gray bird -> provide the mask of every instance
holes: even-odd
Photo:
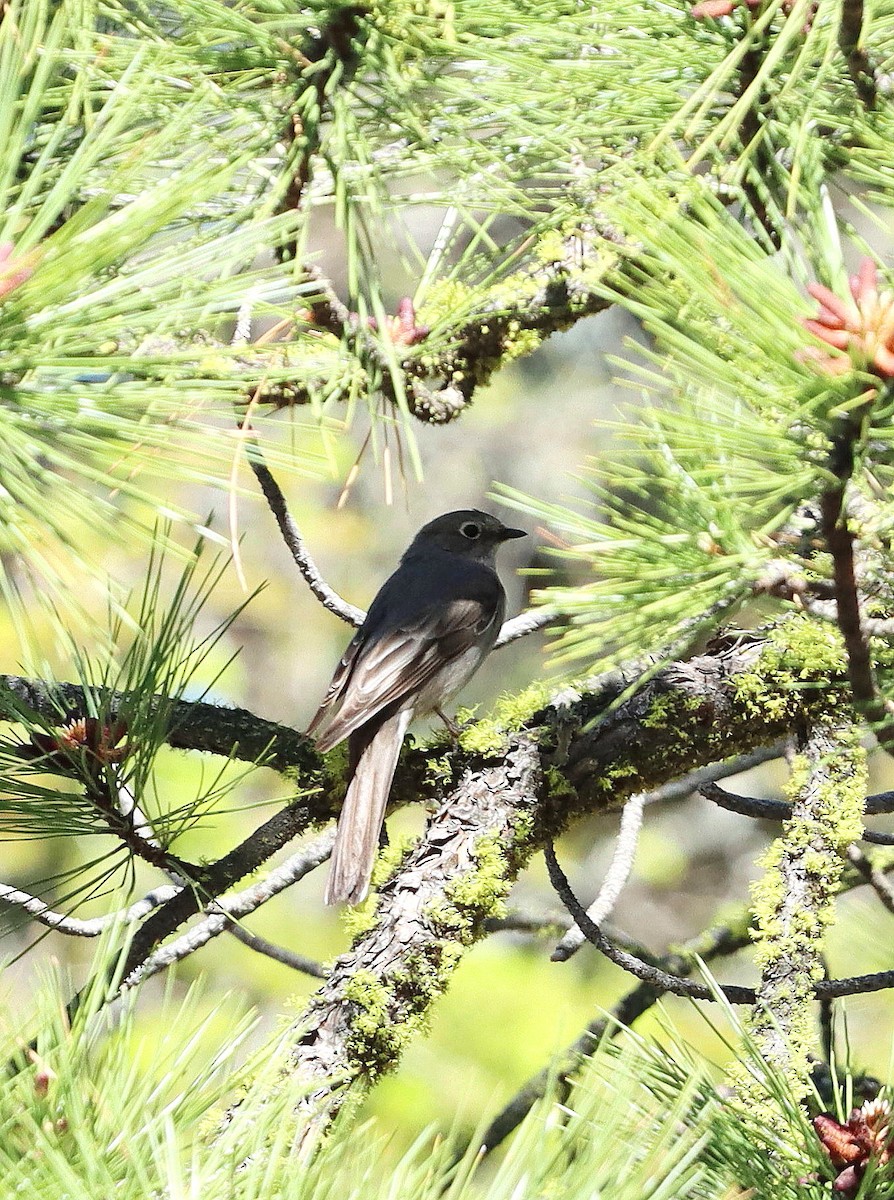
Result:
[[[320,707],[307,730],[323,753],[348,737],[350,780],[338,824],[325,896],[326,903],[359,903],[367,894],[389,792],[404,736],[413,719],[441,708],[464,686],[493,647],[504,618],[505,594],[495,568],[495,553],[503,541],[525,536],[524,531],[507,527],[486,512],[472,509],[448,513],[429,522],[417,534],[394,572],[377,593],[362,624],[344,653]]]

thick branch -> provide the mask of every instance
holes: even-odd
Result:
[[[407,856],[398,875],[381,890],[375,928],[357,941],[351,951],[337,960],[329,978],[299,1022],[290,1066],[316,1088],[315,1102],[325,1096],[333,1109],[342,1099],[341,1083],[361,1073],[369,1080],[395,1065],[407,1033],[446,984],[459,946],[481,936],[485,920],[529,854],[529,844],[521,829],[534,811],[540,786],[540,758],[535,739],[520,734],[499,761],[483,768],[467,770],[448,801],[432,819],[425,837]]]
[[[792,814],[781,837],[766,858],[766,874],[755,894],[759,938],[758,958],[761,968],[757,1007],[752,1017],[755,1041],[769,1068],[783,1076],[797,1093],[805,1091],[809,1080],[809,1061],[814,985],[823,978],[822,937],[833,918],[833,898],[838,889],[846,846],[859,835],[866,780],[865,752],[853,727],[839,728],[823,721],[812,728],[794,765],[791,778]]]
[[[180,700],[173,703],[165,697],[157,697],[159,711],[170,709],[170,718],[165,741],[174,748],[207,752],[247,762],[260,761],[277,771],[294,770],[311,776],[321,768],[322,760],[304,734],[285,726],[265,720],[246,710],[208,703]],[[114,714],[129,704],[129,694],[91,688],[89,701],[81,684],[63,682],[48,684],[44,681],[0,674],[0,720],[15,722],[26,716],[37,716],[45,722],[61,724],[72,716],[87,716],[96,702]]]
[[[408,1020],[415,1023],[446,986],[460,948],[482,937],[505,889],[532,854],[578,814],[614,808],[635,792],[650,790],[694,767],[774,743],[807,720],[814,707],[834,706],[830,691],[790,686],[792,665],[781,650],[740,638],[714,652],[658,672],[637,694],[618,704],[631,681],[621,673],[605,678],[591,693],[566,693],[563,702],[533,715],[527,730],[508,739],[507,749],[485,759],[471,758],[420,842],[382,893],[374,926],[336,964],[331,977],[297,1024],[291,1069],[301,1074],[326,1110],[340,1105],[344,1083],[369,1081],[398,1062]]]

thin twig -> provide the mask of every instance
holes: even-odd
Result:
[[[543,914],[526,912],[522,910],[510,910],[505,916],[488,918],[485,924],[488,933],[503,932],[514,932],[535,935],[555,936],[558,931],[568,929],[571,923],[570,917],[564,913],[551,913]]]
[[[343,599],[325,580],[308,552],[296,523],[290,513],[283,493],[267,466],[256,438],[252,436],[246,441],[246,455],[271,511],[275,518],[284,541],[309,588],[324,607],[342,620],[356,628],[363,624],[366,613]],[[243,427],[246,434],[250,433],[250,427]]]
[[[540,608],[531,611],[525,612],[504,622],[495,644],[495,650],[500,648],[530,634],[545,628],[561,619],[561,614],[549,608]]]
[[[663,991],[697,1000],[717,1000],[721,994],[732,1004],[754,1004],[757,998],[754,989],[728,985],[718,985],[713,990],[671,973],[618,949],[587,917],[586,911],[574,895],[557,861],[552,843],[547,843],[543,849],[553,887],[589,940],[611,961],[637,978]],[[833,998],[879,991],[894,987],[894,970],[829,980],[821,980],[812,985],[816,998]]]
[[[8,885],[0,885],[0,901],[22,908],[35,920],[49,928],[70,936],[91,938],[100,936],[109,927],[119,922],[127,924],[141,920],[150,912],[175,896],[182,889],[174,885],[164,885],[154,889],[128,908],[91,919],[78,919],[53,910],[41,899],[22,890]]]
[[[620,826],[613,855],[596,899],[587,910],[587,916],[594,925],[602,925],[613,909],[630,875],[642,826],[642,816],[646,797],[644,793],[637,793],[629,799],[622,810]],[[587,941],[579,926],[573,925],[564,935],[551,953],[551,961],[564,962]]]
[[[554,1083],[563,1091],[569,1087],[568,1078],[584,1058],[606,1036],[614,1036],[622,1029],[631,1025],[661,998],[663,991],[650,983],[640,982],[617,1003],[610,1014],[592,1021],[562,1055],[558,1070],[550,1067],[539,1072],[523,1086],[490,1124],[482,1140],[482,1149],[488,1153],[499,1145],[514,1131],[534,1105]],[[710,929],[696,936],[658,960],[665,970],[677,976],[689,975],[699,961],[707,963],[720,957],[727,957],[747,947],[751,943],[750,930],[745,919]]]
[[[832,558],[837,610],[838,625],[844,641],[848,660],[848,674],[854,698],[858,705],[874,705],[877,695],[868,642],[863,634],[854,560],[855,537],[848,527],[844,507],[844,481],[838,486],[828,489],[822,496],[820,502],[823,535]],[[841,467],[848,478],[851,468],[852,446],[840,449],[841,458],[847,458],[848,465]]]
[[[894,888],[881,870],[875,867],[871,861],[856,844],[852,844],[847,851],[848,859],[866,881],[874,890],[885,908],[894,914]]]
[[[172,853],[160,843],[138,806],[131,792],[122,784],[115,766],[107,766],[105,770],[99,769],[88,779],[84,779],[86,796],[103,817],[110,832],[120,839],[131,853],[163,871],[180,882],[187,880],[200,886],[205,873],[204,867],[192,863]]]
[[[334,839],[334,830],[329,830],[268,873],[266,877],[240,892],[216,900],[206,906],[204,919],[187,933],[138,960],[132,953],[125,968],[122,987],[129,987],[184,959],[220,934],[232,928],[233,921],[249,915],[277,894],[299,881],[329,857]]]
[[[611,961],[643,982],[672,994],[700,1000],[718,1000],[721,994],[732,1004],[755,1004],[755,990],[732,985],[720,986],[712,989],[666,971],[659,967],[618,949],[589,918],[586,911],[575,896],[557,860],[552,843],[545,843],[544,853],[552,885],[587,938]]]
[[[712,782],[707,782],[698,788],[702,797],[729,811],[752,818],[776,821],[785,821],[791,818],[791,805],[783,801],[764,798],[746,797],[731,793]],[[866,800],[865,815],[875,815],[894,811],[894,793],[881,793]],[[860,840],[879,845],[894,845],[894,835],[869,831],[863,829]]]
[[[877,83],[871,61],[862,44],[863,32],[864,8],[863,0],[842,0],[838,37],[839,47],[846,61],[849,72],[860,100],[870,111],[876,107],[878,95]]]
[[[232,923],[226,928],[228,932],[245,946],[301,973],[320,979],[326,978],[327,972],[320,963],[276,944],[246,929],[237,923]]]

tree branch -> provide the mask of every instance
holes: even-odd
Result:
[[[165,697],[157,697],[158,710],[171,710],[165,741],[174,748],[211,753],[245,762],[260,762],[277,771],[294,770],[311,777],[322,768],[322,760],[304,734],[288,727],[265,720],[247,710],[198,701],[172,700]],[[84,684],[65,682],[51,683],[0,673],[0,720],[17,722],[27,717],[60,724],[74,715],[86,716],[97,702],[114,715],[128,704],[129,694],[90,688],[88,698]]]
[[[757,954],[762,976],[757,990],[758,1006],[750,1018],[756,1044],[771,1071],[779,1072],[797,1095],[804,1094],[809,1082],[810,1007],[815,995],[830,995],[828,988],[841,983],[855,989],[855,981],[825,981],[822,992],[815,984],[823,977],[822,940],[832,920],[846,846],[859,835],[866,780],[866,755],[855,730],[824,721],[813,724],[793,765],[789,786],[793,809],[782,835],[765,858],[766,873],[754,893],[758,931]],[[765,1086],[753,1078],[742,1094],[759,1103]]]
[[[796,666],[780,639],[770,644],[742,637],[714,643],[714,652],[662,669],[630,697],[632,679],[621,671],[606,677],[585,693],[572,692],[533,715],[524,730],[495,745],[492,755],[469,756],[458,782],[445,785],[444,801],[423,836],[379,896],[375,925],[335,965],[330,978],[298,1021],[290,1068],[302,1076],[324,1116],[341,1105],[346,1084],[367,1082],[397,1064],[409,1024],[415,1026],[448,982],[461,948],[481,938],[506,889],[532,854],[577,815],[618,806],[628,795],[656,788],[692,768],[778,742],[816,712],[841,705],[823,665],[812,690],[807,663]]]
[[[790,820],[792,813],[792,806],[786,802],[765,798],[746,797],[731,793],[713,783],[708,782],[700,786],[698,790],[704,798],[729,811],[753,818],[778,821]],[[869,815],[894,811],[894,793],[882,793],[876,796],[869,797],[866,802],[865,813]],[[859,840],[881,845],[894,845],[894,835],[873,832],[863,829]]]
[[[865,880],[873,889],[881,902],[888,911],[894,913],[894,889],[881,870],[879,870],[857,845],[853,844],[848,847],[847,854],[848,859]]]
[[[584,1059],[605,1036],[613,1036],[623,1028],[631,1025],[661,998],[663,991],[651,983],[641,982],[617,1003],[610,1014],[593,1021],[561,1056],[557,1068],[551,1065],[534,1075],[517,1093],[490,1124],[482,1139],[482,1149],[488,1152],[500,1145],[518,1126],[537,1101],[543,1097],[551,1086],[558,1086],[560,1102],[570,1089],[570,1077]],[[676,977],[682,977],[693,971],[699,962],[707,963],[722,957],[727,957],[747,947],[751,943],[749,913],[744,907],[737,918],[728,923],[709,929],[668,952],[657,961],[663,970]]]
[[[530,855],[578,815],[614,808],[636,791],[650,791],[691,771],[694,763],[705,765],[777,744],[814,715],[841,707],[840,680],[830,679],[825,661],[820,668],[804,660],[806,618],[795,617],[797,635],[788,649],[784,624],[765,642],[756,637],[716,638],[710,653],[645,674],[646,682],[634,692],[638,672],[617,671],[591,683],[583,693],[570,690],[532,715],[521,732],[509,738],[509,756],[498,769],[507,770],[522,741],[536,760],[530,770],[546,773],[549,783],[511,832],[501,831],[495,847],[507,885]],[[125,965],[125,978],[134,975],[180,924],[253,871],[298,833],[337,810],[342,790],[341,771],[327,775],[324,762],[299,735],[284,730],[319,784],[317,793],[301,797],[270,818],[231,852],[205,868],[202,891],[184,889],[150,915],[134,936]],[[455,750],[450,754],[451,774],[440,784],[448,809],[492,777],[494,755]],[[418,800],[435,789],[430,774],[431,751],[407,745],[398,764],[391,796],[394,805]],[[423,921],[412,928],[421,962],[438,939]],[[472,941],[484,934],[486,919],[495,914],[484,905],[460,940]],[[498,758],[503,734],[484,721]],[[422,1010],[446,984],[446,977],[427,989]],[[354,969],[364,971],[362,938],[353,954]],[[220,709],[222,715],[240,727],[240,714]],[[184,705],[181,729],[189,724],[191,706]],[[448,890],[456,884],[447,867],[443,887]],[[353,1075],[365,1076],[359,1060],[354,1062]],[[419,852],[437,853],[424,839]],[[335,1054],[352,1059],[344,1044]],[[443,746],[433,752],[441,759]],[[347,1024],[338,1024],[346,1037]]]
[[[117,922],[134,923],[142,919],[150,912],[176,895],[181,889],[174,885],[164,885],[154,889],[126,909],[85,920],[54,911],[42,899],[9,885],[0,885],[0,901],[21,908],[35,920],[49,928],[70,936],[91,938],[100,936],[104,931]]]
[[[698,1000],[717,1000],[722,995],[731,1004],[754,1004],[756,997],[754,989],[728,985],[717,985],[713,988],[694,983],[684,977],[670,973],[659,966],[648,962],[617,947],[590,918],[574,894],[556,858],[552,843],[543,847],[551,882],[556,892],[587,939],[613,963],[650,986],[663,992]]]
[[[327,972],[320,963],[274,943],[246,929],[237,923],[230,923],[226,931],[248,948],[266,956],[301,973],[320,979],[326,978]]]
[[[842,0],[841,13],[838,34],[838,44],[847,64],[848,70],[859,98],[869,111],[875,109],[878,99],[878,90],[876,78],[869,56],[862,44],[863,36],[864,7],[863,0]]]
[[[613,855],[596,899],[586,911],[587,920],[596,926],[603,924],[613,909],[630,875],[642,825],[642,817],[646,796],[641,793],[631,797],[622,809],[621,821]],[[587,939],[580,926],[575,923],[563,936],[551,954],[551,961],[565,961],[573,955]]]
[[[247,457],[269,507],[278,524],[283,540],[311,591],[326,609],[356,628],[363,624],[366,613],[347,602],[325,581],[308,552],[296,523],[290,513],[284,496],[278,484],[267,466],[256,438],[252,436],[246,444]],[[243,430],[250,431],[250,426],[242,425]]]

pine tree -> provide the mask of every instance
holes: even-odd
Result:
[[[868,796],[867,746],[894,743],[891,414],[894,407],[894,294],[888,288],[894,10],[883,1],[753,0],[587,5],[575,0],[338,0],[0,0],[0,581],[28,674],[3,675],[0,822],[6,835],[37,840],[98,835],[104,850],[73,870],[2,892],[9,916],[101,942],[91,970],[67,1001],[56,978],[7,1049],[0,1156],[11,1191],[64,1196],[391,1194],[627,1196],[820,1195],[894,1196],[888,1113],[813,1035],[815,1014],[841,996],[891,987],[894,971],[829,979],[822,948],[839,892],[868,884],[891,911],[889,835],[864,829],[863,818],[892,810],[891,794]],[[193,482],[230,489],[246,464],[313,595],[350,625],[363,619],[319,574],[277,480],[322,465],[277,435],[287,421],[335,444],[354,422],[392,491],[392,471],[420,476],[417,429],[462,420],[498,374],[554,334],[615,305],[645,334],[619,365],[638,398],[613,430],[612,454],[579,465],[592,492],[589,507],[503,488],[501,497],[551,530],[557,569],[529,612],[505,625],[501,645],[546,627],[566,680],[503,697],[490,715],[403,752],[391,802],[438,801],[420,842],[382,855],[378,896],[356,915],[354,944],[328,971],[239,924],[326,859],[332,832],[300,837],[338,812],[345,756],[321,756],[302,733],[216,703],[211,691],[237,611],[209,623],[208,597],[239,563],[236,545],[170,494]],[[472,943],[524,919],[505,905],[511,884],[539,850],[573,921],[555,955],[566,958],[586,939],[638,979],[629,993],[462,1151],[424,1141],[387,1176],[376,1179],[378,1143],[352,1141],[350,1103],[396,1065]],[[602,927],[631,861],[644,803],[695,789],[744,816],[783,821],[749,905],[658,960]],[[197,1053],[197,1008],[176,1010],[152,1068],[131,1069],[140,986],[225,932],[325,979],[304,1012],[264,1048],[238,1061],[244,1022],[217,1051]],[[737,1042],[732,1098],[722,1100],[702,1063],[622,1031],[667,992],[720,1006]],[[624,807],[614,874],[588,915],[566,881],[551,845],[581,815]],[[189,858],[183,847],[264,766],[282,774],[293,797],[217,858]],[[160,803],[156,769],[168,746],[224,757],[220,772]],[[791,760],[785,800],[762,801],[729,793],[718,780],[781,753]],[[706,969],[756,940],[753,987],[717,983]],[[140,590],[105,581],[110,546],[140,555]],[[477,1147],[494,1148],[521,1124],[501,1168],[481,1182]],[[420,211],[440,213],[436,237],[416,239]],[[79,903],[107,893],[106,914],[82,918]],[[74,663],[76,678],[56,679],[52,658]],[[557,1123],[556,1089],[571,1115]]]

